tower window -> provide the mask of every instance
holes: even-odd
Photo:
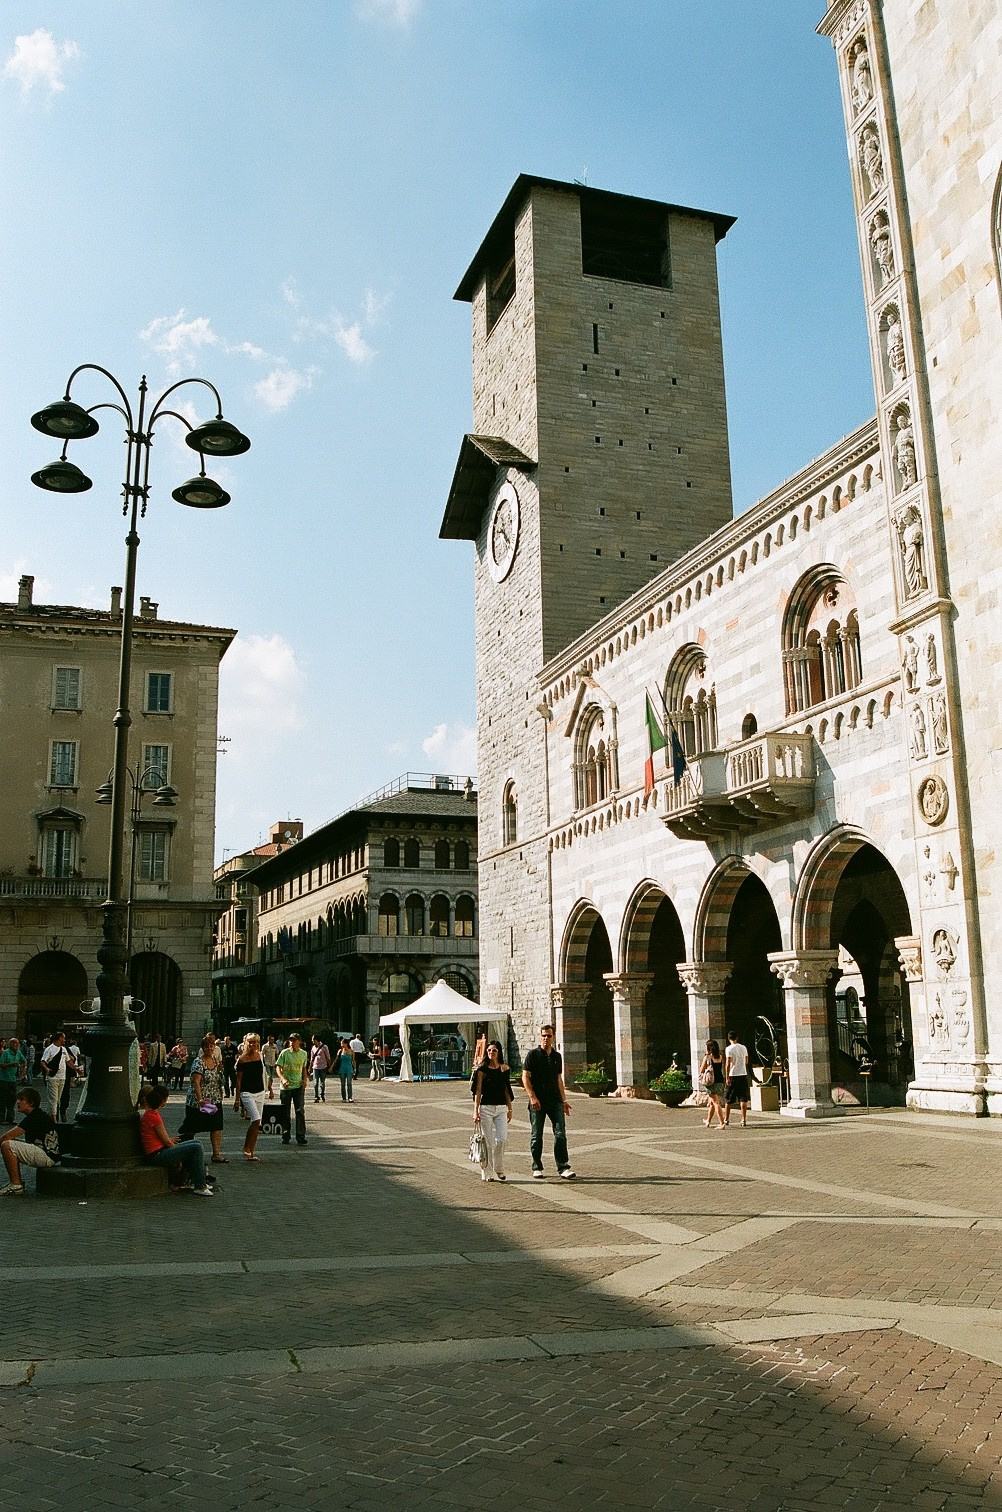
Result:
[[[509,236],[497,248],[488,266],[486,278],[486,300],[487,334],[491,332],[501,314],[515,293],[516,285],[514,230],[513,225]]]
[[[599,328],[597,324],[592,324],[593,353],[598,354],[599,352]]]
[[[653,286],[668,287],[670,283],[670,265],[667,215],[663,208],[596,191],[582,190],[580,197],[582,274]]]

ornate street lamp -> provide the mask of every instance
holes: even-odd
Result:
[[[99,364],[82,364],[71,373],[64,397],[30,417],[34,429],[63,443],[61,458],[31,475],[36,486],[57,493],[80,493],[92,488],[91,480],[66,458],[67,443],[97,434],[96,410],[112,409],[124,418],[127,449],[122,512],[129,517],[119,665],[118,706],[114,719],[114,762],[106,799],[111,805],[107,900],[102,906],[102,941],[97,953],[99,1009],[83,1043],[90,1067],[85,1094],[76,1116],[73,1143],[66,1166],[99,1169],[105,1176],[86,1185],[91,1195],[128,1195],[149,1190],[139,1156],[136,1107],[130,1087],[129,1064],[136,1031],[124,1008],[130,940],[131,909],[123,888],[127,785],[132,777],[128,766],[129,704],[139,518],[145,517],[149,494],[150,451],[156,422],[168,415],[186,427],[188,445],[200,455],[201,473],[172,492],[174,499],[193,508],[217,508],[229,502],[229,494],[204,473],[204,455],[232,457],[247,451],[251,442],[223,417],[219,391],[204,378],[186,378],[168,387],[152,404],[147,418],[148,384],[142,376],[135,410],[119,381]],[[191,384],[207,387],[216,401],[216,418],[196,427],[164,403],[176,390]],[[71,398],[72,383],[83,371],[97,372],[110,382],[119,397],[85,409]],[[153,802],[173,803],[177,795],[163,783]]]

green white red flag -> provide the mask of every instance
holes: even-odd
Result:
[[[645,767],[645,798],[650,796],[654,787],[654,757],[657,752],[666,749],[668,742],[652,705],[649,694],[646,694],[646,720],[649,752]]]

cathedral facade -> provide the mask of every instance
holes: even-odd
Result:
[[[838,0],[819,29],[833,41],[842,87],[875,384],[876,417],[736,519],[732,518],[715,252],[730,217],[536,178],[518,179],[456,293],[473,305],[474,430],[463,441],[441,535],[475,542],[480,826],[481,997],[487,1012],[508,1011],[523,1050],[552,1017],[570,1074],[600,1062],[624,1094],[642,1092],[673,1057],[697,1065],[705,1040],[729,1030],[783,1062],[788,1113],[816,1117],[869,1098],[964,1114],[1002,1113],[1002,921],[992,906],[1002,883],[1001,739],[1002,385],[1002,15],[990,0]]]

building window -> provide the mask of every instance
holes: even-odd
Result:
[[[167,881],[168,869],[169,835],[165,829],[139,831],[138,840],[138,851],[137,872],[138,880],[143,882],[162,883]]]
[[[78,741],[53,741],[51,745],[49,783],[51,787],[75,788],[77,784],[77,765]]]
[[[784,617],[783,634],[784,688],[787,714],[791,715],[838,697],[852,690],[863,680],[858,617],[851,590],[836,568],[823,566],[807,575],[793,591]]]
[[[384,855],[384,867],[390,869],[400,868],[400,844],[397,838],[389,838],[384,841],[383,851]]]
[[[455,968],[448,968],[441,973],[440,979],[455,991],[468,1000],[473,1001],[474,997],[473,986],[463,972]]]
[[[448,840],[440,840],[435,843],[434,858],[435,869],[447,871],[450,870],[451,857],[450,846]]]
[[[458,898],[455,905],[455,936],[464,937],[472,938],[475,933],[475,902],[472,897],[464,895]]]
[[[172,685],[172,674],[164,672],[152,672],[147,674],[145,711],[152,713],[171,713]]]
[[[430,922],[429,931],[432,936],[439,937],[447,937],[449,933],[450,911],[448,898],[444,895],[439,894],[432,897],[430,905]]]
[[[665,683],[664,701],[669,727],[665,734],[676,733],[687,758],[718,748],[717,712],[715,688],[710,681],[705,652],[697,645],[682,647],[672,660]]]
[[[415,870],[420,868],[420,854],[421,850],[420,843],[416,838],[408,838],[404,844],[403,859],[405,868]]]
[[[518,834],[518,811],[516,790],[513,782],[509,782],[504,788],[502,807],[503,833],[503,845],[511,845],[516,843]]]
[[[425,930],[425,906],[423,896],[416,894],[412,894],[407,897],[405,907],[406,933],[410,935],[423,935]]]
[[[80,710],[82,706],[81,695],[82,673],[79,667],[56,667],[54,671],[53,708],[59,710]]]
[[[148,791],[155,790],[168,784],[170,771],[170,746],[165,744],[148,744],[143,746],[142,767],[142,787]]]
[[[44,876],[51,878],[65,878],[71,876],[76,867],[77,841],[77,833],[75,829],[67,826],[52,826],[45,829],[43,833],[42,852],[42,868]]]
[[[382,936],[396,936],[399,932],[399,901],[395,894],[387,894],[380,898],[378,916],[378,934]]]
[[[606,800],[615,787],[610,750],[605,738],[605,715],[599,706],[593,705],[584,710],[578,723],[575,736],[574,777],[575,804],[576,808],[585,808]]]
[[[468,871],[470,868],[470,849],[469,844],[465,841],[461,840],[456,842],[455,846],[454,859],[455,869],[458,871]]]

